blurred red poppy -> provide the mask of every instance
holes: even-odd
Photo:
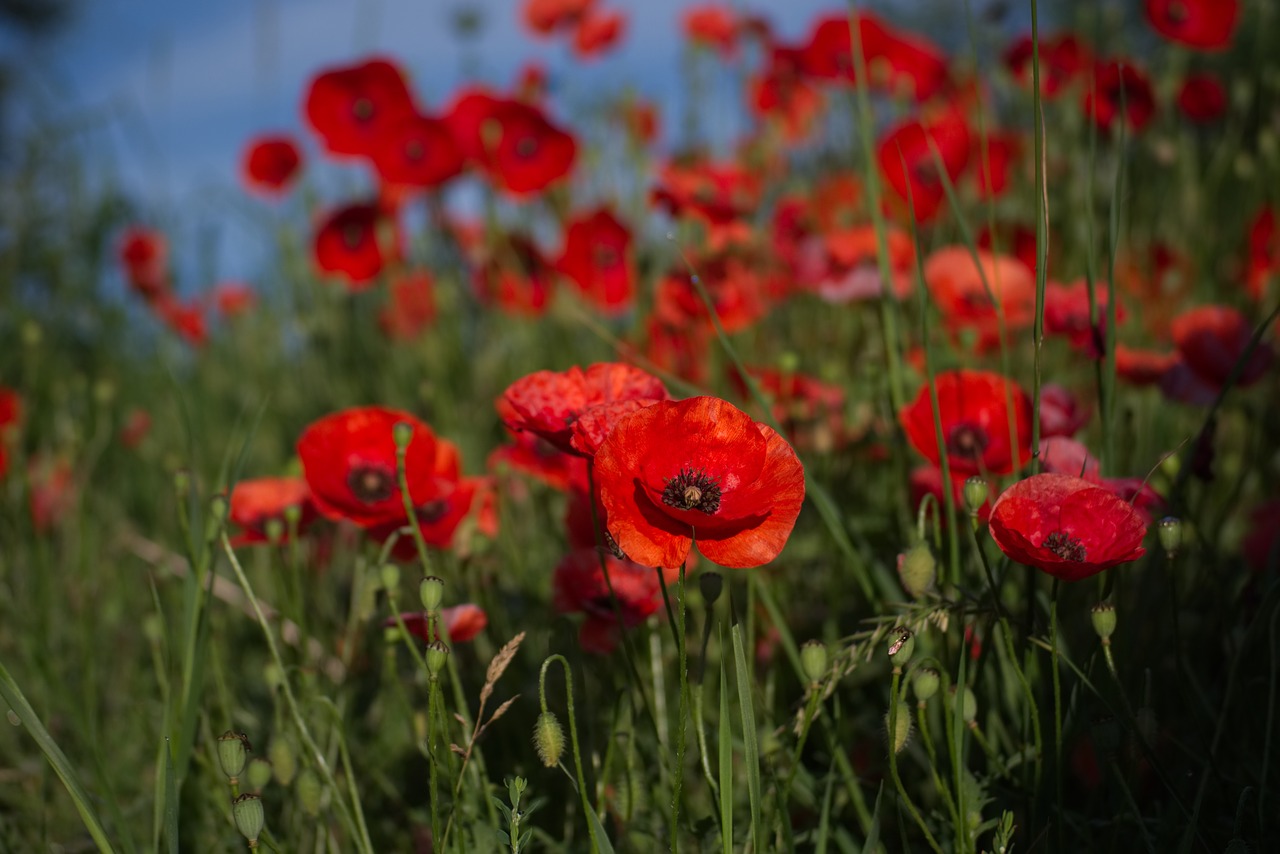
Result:
[[[781,271],[770,267],[764,260],[744,254],[720,253],[708,257],[696,258],[691,262],[724,330],[730,334],[748,328],[766,316],[769,304],[768,296],[779,278]],[[658,283],[654,309],[655,316],[674,328],[697,327],[709,334],[714,333],[711,311],[693,281],[693,276],[685,265],[668,272]]]
[[[1046,436],[1040,440],[1039,457],[1042,472],[1068,474],[1095,483],[1101,483],[1100,463],[1084,444],[1074,439],[1064,436]]]
[[[132,226],[125,231],[120,244],[119,257],[128,284],[145,299],[153,301],[168,290],[168,251],[167,242],[162,234],[157,231],[141,226]]]
[[[1091,413],[1072,392],[1059,384],[1047,383],[1041,387],[1039,407],[1042,437],[1064,436],[1069,437],[1074,436],[1089,420]]]
[[[21,418],[22,412],[22,400],[16,391],[0,386],[0,478],[4,477],[8,468],[7,446]]]
[[[997,303],[1003,313],[1006,332],[1031,326],[1035,316],[1036,291],[1034,277],[1026,266],[1013,257],[978,251],[977,257],[964,246],[944,246],[931,253],[923,264],[925,282],[931,298],[952,331],[971,329],[979,334],[978,349],[982,351],[999,345]]]
[[[1255,214],[1250,223],[1248,237],[1248,255],[1246,263],[1245,283],[1249,294],[1254,300],[1260,300],[1267,294],[1270,282],[1280,270],[1280,231],[1277,227],[1275,212],[1272,207],[1263,207]]]
[[[576,54],[584,59],[601,55],[617,45],[625,34],[626,19],[623,13],[617,10],[602,10],[597,6],[592,6],[578,19],[574,32],[573,46]]]
[[[727,567],[755,567],[773,560],[782,549],[794,525],[804,498],[804,470],[797,456],[781,436],[721,399],[697,396],[683,401],[654,403],[621,419],[596,453],[595,468],[602,502],[607,510],[609,532],[624,555],[645,566],[676,567],[685,562],[696,535],[699,552],[708,559]]]
[[[815,82],[803,75],[801,50],[774,44],[770,49],[768,63],[748,81],[749,105],[754,114],[764,119],[775,119],[780,125],[785,139],[791,142],[802,140],[809,132],[822,111],[825,98]]]
[[[461,476],[460,457],[456,445],[443,439],[438,441],[438,449],[434,471],[434,495],[427,500],[415,503],[413,515],[419,533],[427,545],[443,549],[451,547],[463,523],[476,504],[476,498],[488,482],[483,478]],[[368,529],[369,535],[374,541],[385,542],[396,533],[401,532],[389,554],[397,560],[410,561],[419,558],[415,536],[404,533],[405,519],[377,523]]]
[[[997,198],[1003,195],[1010,185],[1010,173],[1021,155],[1022,143],[1021,138],[1014,132],[989,131],[985,144],[979,138],[973,141],[973,156],[976,163],[975,175],[979,198]]]
[[[298,513],[294,529],[299,533],[304,532],[317,516],[306,480],[298,477],[263,477],[236,482],[230,497],[229,520],[243,530],[232,539],[234,545],[288,541],[291,528],[286,515],[293,511]],[[273,541],[269,529],[278,526],[277,539]]]
[[[1051,100],[1064,92],[1069,85],[1088,67],[1092,60],[1090,53],[1074,34],[1068,32],[1040,39],[1039,50],[1041,96],[1047,100]],[[1004,62],[1019,83],[1029,87],[1032,81],[1032,64],[1034,44],[1030,36],[1026,35],[1015,40],[1004,54]]]
[[[544,438],[559,450],[573,454],[582,453],[572,445],[574,423],[589,409],[629,399],[664,400],[668,397],[665,387],[659,379],[640,369],[623,363],[597,363],[590,366],[584,371],[576,365],[563,372],[537,371],[514,382],[504,391],[499,401],[498,412],[511,430],[527,430]]]
[[[394,278],[390,286],[389,301],[379,312],[378,322],[384,333],[393,340],[407,340],[415,338],[434,322],[436,315],[433,278],[426,270],[408,273]]]
[[[1176,353],[1166,353],[1130,347],[1123,345],[1117,345],[1115,354],[1117,375],[1133,385],[1149,385],[1159,382],[1166,372],[1181,361]]]
[[[943,476],[941,469],[932,465],[925,465],[913,469],[909,476],[910,503],[913,511],[917,511],[927,495],[932,495],[939,509],[944,507],[945,497],[942,490]],[[960,514],[965,512],[964,486],[970,475],[951,471],[952,497]],[[990,497],[979,507],[978,518],[984,521],[988,519],[991,511],[991,501]],[[945,520],[945,514],[940,511],[940,519]]]
[[[316,265],[323,272],[340,274],[351,291],[359,291],[369,288],[383,268],[387,254],[394,254],[394,250],[386,254],[379,238],[379,227],[385,221],[377,205],[353,203],[330,212],[321,223],[315,234],[313,252]]]
[[[410,112],[387,126],[370,152],[373,164],[383,181],[392,185],[417,188],[435,188],[459,174],[464,166],[464,156],[448,124],[441,119]]]
[[[207,320],[204,306],[196,302],[184,303],[164,293],[151,304],[157,316],[171,331],[176,333],[189,344],[195,347],[203,346],[208,340]]]
[[[431,428],[407,412],[381,407],[364,407],[343,410],[324,417],[309,425],[298,440],[297,450],[314,503],[321,514],[332,519],[345,519],[363,527],[386,523],[403,523],[406,513],[397,473],[396,447],[393,434],[396,424],[408,424],[414,432],[406,453],[405,474],[412,503],[416,508],[440,497],[441,485],[437,483],[437,458],[440,454],[440,444]]]
[[[948,73],[946,57],[938,48],[918,36],[897,31],[869,12],[860,12],[856,15],[860,42],[870,83],[895,94],[906,91],[918,102],[923,102],[939,92],[947,83]],[[849,16],[844,13],[818,20],[808,43],[804,47],[803,64],[807,73],[816,78],[854,82],[857,67],[853,55],[853,40]]]
[[[558,269],[575,283],[579,292],[598,308],[610,314],[618,314],[631,307],[635,286],[635,273],[631,250],[632,237],[629,229],[607,208],[602,207],[578,216],[566,226],[564,247],[557,263]]]
[[[848,439],[844,416],[846,395],[842,387],[793,370],[782,370],[775,368],[748,367],[748,373],[770,405],[772,417],[782,429],[787,439],[798,449],[828,452],[845,443]],[[729,380],[744,399],[751,397],[745,378],[735,370],[729,372]]]
[[[1249,514],[1249,529],[1240,545],[1246,562],[1253,571],[1261,572],[1272,566],[1280,566],[1280,499],[1271,499],[1253,508]]]
[[[536,35],[545,36],[574,25],[593,5],[596,0],[524,0],[521,10],[522,19],[527,28]]]
[[[1182,313],[1173,319],[1172,329],[1179,356],[1196,376],[1216,390],[1225,385],[1233,368],[1243,356],[1253,333],[1250,323],[1240,311],[1224,306],[1212,305],[1195,308]],[[1275,353],[1266,340],[1261,340],[1244,365],[1235,383],[1240,387],[1251,385],[1262,377],[1271,365]]]
[[[72,510],[78,495],[78,489],[71,460],[63,456],[36,455],[30,458],[27,465],[28,503],[33,529],[38,533],[48,532],[63,521],[64,517]]]
[[[1093,87],[1086,90],[1083,99],[1083,109],[1086,115],[1092,118],[1100,129],[1109,131],[1124,109],[1123,118],[1132,130],[1141,131],[1154,117],[1156,110],[1154,89],[1146,75],[1126,60],[1112,60],[1095,64]]]
[[[502,310],[516,315],[534,317],[539,316],[545,312],[552,292],[554,267],[537,246],[523,234],[509,233],[494,236],[492,247],[482,250],[480,260],[473,272],[472,281],[479,298],[487,304],[495,304]]]
[[[1146,553],[1141,544],[1147,528],[1136,511],[1106,488],[1070,475],[1048,473],[1035,475],[1017,482],[1004,492],[993,507],[989,522],[991,536],[1004,553],[1017,562],[1037,568],[1063,581],[1078,581],[1120,564],[1135,560]]]
[[[415,109],[410,92],[400,69],[391,62],[381,58],[373,58],[357,64],[324,70],[311,81],[305,100],[305,114],[311,128],[319,135],[327,150],[332,154],[372,156],[390,130],[402,119],[414,115]]]
[[[424,612],[401,613],[400,618],[409,634],[427,643],[441,639],[437,621],[441,621],[450,643],[464,643],[472,640],[488,626],[487,612],[475,604],[465,603],[441,609],[437,617],[431,618]],[[385,619],[382,625],[387,628],[398,627],[399,621],[393,616]]]
[[[943,448],[939,448],[929,385],[923,385],[915,400],[901,411],[899,420],[910,443],[935,466],[939,466],[944,448],[953,473],[978,474],[1008,474],[1028,463],[1031,456],[1031,402],[1023,390],[1015,383],[996,373],[961,369],[939,373],[935,379],[941,425]],[[1009,400],[1013,405],[1013,422],[1017,437],[1016,447],[1010,436]]]
[[[227,320],[248,312],[255,305],[257,298],[253,289],[247,284],[236,282],[222,282],[213,288],[211,294],[211,301],[218,314]]]
[[[828,302],[837,304],[881,298],[886,292],[878,261],[878,239],[875,228],[869,224],[827,232],[819,239],[821,247],[806,247],[810,252],[817,251],[816,264],[806,266],[802,271],[800,285]],[[888,292],[901,300],[909,296],[914,285],[915,251],[909,235],[897,227],[889,226],[884,230],[891,282]]]
[[[152,419],[147,410],[140,408],[133,408],[127,415],[120,429],[119,440],[126,449],[136,449],[143,441],[149,433],[152,425]]]
[[[928,222],[937,214],[945,200],[945,190],[938,168],[939,164],[953,184],[970,160],[971,144],[969,128],[962,114],[957,110],[949,110],[941,115],[926,122],[911,118],[889,129],[877,144],[877,159],[880,171],[900,202],[902,211],[908,211],[908,193],[917,221]]]
[[[288,136],[279,135],[260,137],[252,141],[245,151],[242,163],[243,180],[249,189],[268,195],[277,195],[287,190],[298,176],[302,161],[300,152],[295,142]]]
[[[1109,315],[1109,289],[1105,282],[1094,282],[1094,302],[1097,313],[1096,323],[1090,321],[1089,285],[1083,278],[1068,285],[1050,282],[1046,287],[1044,306],[1044,328],[1048,334],[1065,336],[1074,348],[1093,358],[1101,358],[1105,350],[1105,332]],[[1116,310],[1118,323],[1126,317],[1123,304],[1117,303]]]
[[[586,482],[586,461],[584,457],[561,451],[534,432],[516,431],[508,429],[510,442],[492,451],[487,459],[487,468],[491,471],[500,470],[500,466],[508,466],[514,470],[530,476],[554,489],[567,491],[577,484]],[[506,419],[500,406],[500,416]]]
[[[1101,478],[1101,485],[1108,489],[1119,498],[1129,504],[1137,513],[1144,524],[1149,526],[1155,517],[1162,514],[1166,508],[1165,498],[1143,479],[1135,477],[1126,478]]]
[[[1194,123],[1205,124],[1215,122],[1225,114],[1227,109],[1227,93],[1225,88],[1216,76],[1209,73],[1194,73],[1187,76],[1180,87],[1176,99],[1178,107],[1187,118]]]
[[[576,158],[577,145],[573,136],[553,125],[539,108],[521,101],[496,97],[481,90],[469,90],[458,96],[445,118],[463,152],[481,168],[497,186],[517,196],[539,192],[570,174]]]
[[[1144,6],[1148,20],[1154,29],[1168,40],[1190,47],[1207,51],[1221,50],[1229,45],[1239,17],[1240,7],[1238,0],[1145,0]]]
[[[717,2],[705,2],[686,8],[682,14],[682,25],[686,38],[693,44],[717,50],[724,56],[731,57],[736,53],[738,34],[737,12],[731,7]]]
[[[636,626],[660,610],[662,603],[660,581],[653,568],[608,555],[602,557],[593,547],[571,551],[556,566],[553,577],[553,607],[560,614],[583,613],[587,618],[580,631],[580,640],[585,651],[604,655],[612,651],[616,645],[619,615],[623,626]],[[618,611],[613,608],[613,596],[617,597]],[[604,574],[607,568],[608,582]],[[613,592],[610,596],[610,582]]]

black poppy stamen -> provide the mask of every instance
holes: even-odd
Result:
[[[696,471],[690,468],[682,468],[676,476],[666,480],[662,498],[664,504],[682,510],[699,510],[710,515],[718,511],[721,500],[721,491],[718,478],[711,477],[703,470]]]
[[[515,151],[518,156],[523,159],[528,159],[537,154],[539,147],[537,138],[529,136],[524,136],[515,144]]]
[[[352,112],[356,119],[360,121],[367,121],[372,119],[375,111],[373,102],[368,97],[359,97],[352,104]]]
[[[395,494],[396,486],[394,471],[387,467],[376,465],[366,465],[353,468],[348,475],[347,484],[352,493],[363,503],[374,504],[387,500]]]
[[[1082,562],[1086,560],[1087,552],[1086,548],[1079,539],[1071,537],[1063,531],[1056,531],[1046,536],[1042,542],[1041,547],[1050,551],[1059,557],[1069,561]]]
[[[415,518],[421,523],[428,524],[432,524],[439,521],[445,517],[449,509],[449,505],[447,501],[443,499],[438,499],[432,501],[426,502],[415,507]]]
[[[985,431],[971,424],[959,424],[951,431],[946,443],[948,453],[957,457],[979,460],[990,441]]]

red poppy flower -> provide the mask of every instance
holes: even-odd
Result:
[[[736,163],[695,160],[667,163],[660,168],[657,183],[652,192],[652,200],[674,217],[691,214],[709,225],[723,225],[753,213],[758,205],[762,188],[760,176],[752,174]]]
[[[554,268],[534,243],[525,235],[513,234],[497,235],[494,246],[482,251],[480,260],[473,270],[472,280],[474,289],[483,303],[496,305],[502,310],[519,316],[536,317],[545,312],[552,292]]]
[[[131,450],[137,448],[149,433],[152,425],[152,419],[148,412],[141,408],[134,408],[127,415],[120,429],[119,440],[123,447]]]
[[[1031,402],[1020,386],[996,373],[967,370],[954,370],[937,374],[935,381],[940,412],[943,444],[952,472],[970,474],[1009,474],[1030,460]],[[938,447],[930,390],[927,384],[922,387],[915,400],[901,411],[899,419],[912,446],[936,466],[940,465],[943,450]],[[1014,407],[1014,425],[1017,435],[1016,456],[1010,434],[1009,399]]]
[[[522,19],[528,29],[536,35],[545,36],[574,25],[587,12],[596,0],[525,0],[522,7]]]
[[[402,119],[414,115],[415,110],[409,90],[400,69],[386,59],[374,58],[358,64],[325,70],[311,81],[305,101],[305,113],[310,126],[321,138],[328,152],[339,155],[372,155],[390,129]]]
[[[644,341],[646,358],[662,370],[675,375],[694,385],[704,385],[707,378],[707,370],[712,338],[712,332],[702,325],[693,325],[683,322],[670,322],[654,314],[647,320]]]
[[[592,6],[579,19],[575,27],[573,45],[575,53],[581,58],[589,58],[601,55],[619,43],[625,32],[626,19],[622,12],[616,10],[604,11]]]
[[[1106,488],[1069,475],[1046,473],[1026,478],[1009,487],[996,502],[989,521],[991,536],[1004,553],[1017,562],[1037,568],[1063,581],[1078,581],[1120,564],[1135,560],[1146,552],[1141,544],[1147,528],[1133,508]]]
[[[909,475],[909,490],[911,507],[917,511],[927,495],[932,495],[939,508],[944,508],[945,497],[942,490],[943,476],[941,469],[930,464],[914,468]],[[965,511],[964,487],[969,475],[952,470],[951,475],[952,497],[961,516]],[[979,509],[978,518],[984,521],[988,520],[991,510],[991,501],[990,496]],[[940,510],[940,519],[945,522],[945,513]]]
[[[22,407],[21,399],[16,392],[8,388],[0,387],[0,479],[6,474],[8,466],[7,449],[10,434],[16,431],[16,426],[21,417]]]
[[[916,36],[898,32],[870,13],[862,12],[857,15],[860,43],[871,83],[895,93],[907,89],[917,102],[923,102],[941,90],[947,82],[947,60],[937,47]],[[819,20],[804,51],[803,64],[807,73],[820,79],[854,81],[857,66],[853,56],[853,39],[848,15],[841,14]]]
[[[1112,60],[1095,65],[1093,87],[1085,92],[1083,100],[1083,109],[1086,115],[1092,118],[1100,129],[1109,130],[1120,115],[1122,104],[1125,111],[1123,117],[1133,130],[1140,131],[1153,119],[1156,109],[1154,90],[1147,76],[1126,61]]]
[[[1115,354],[1117,375],[1133,385],[1150,385],[1158,382],[1172,368],[1181,362],[1177,353],[1165,353],[1129,347],[1125,345],[1117,345]]]
[[[646,566],[675,567],[686,561],[696,533],[698,549],[708,559],[728,567],[753,567],[769,562],[782,550],[799,514],[804,495],[804,472],[798,457],[781,436],[721,399],[697,397],[678,402],[661,402],[639,410],[621,419],[594,457],[601,499],[607,511],[609,532],[625,556]]]
[[[120,245],[119,258],[129,285],[147,300],[155,299],[168,290],[168,248],[164,236],[158,232],[141,226],[134,226],[125,231]]]
[[[631,254],[631,231],[608,209],[603,207],[576,218],[567,225],[563,250],[557,264],[558,269],[575,283],[580,293],[605,312],[615,315],[629,308],[633,299],[635,283],[634,263]]]
[[[1267,293],[1270,282],[1280,268],[1280,231],[1277,227],[1275,212],[1271,207],[1262,207],[1251,220],[1248,237],[1248,255],[1245,282],[1249,295],[1256,300],[1261,300]]]
[[[737,14],[733,8],[716,2],[706,2],[686,8],[682,15],[682,25],[686,37],[691,43],[718,50],[724,57],[732,57],[736,52],[738,32]]]
[[[437,618],[432,619],[424,612],[403,613],[399,616],[406,629],[412,636],[428,643],[440,640],[436,619],[442,622],[449,641],[456,644],[471,641],[488,626],[488,620],[486,612],[476,604],[467,603],[441,609]],[[399,621],[393,616],[384,620],[383,626],[387,628],[398,627]]]
[[[210,296],[212,305],[223,318],[231,319],[245,313],[254,307],[257,298],[252,288],[247,284],[236,282],[223,282],[213,287]]]
[[[1182,313],[1173,319],[1173,333],[1178,352],[1188,367],[1202,380],[1217,390],[1224,385],[1237,361],[1242,357],[1253,333],[1252,327],[1240,311],[1223,306],[1203,306]],[[1237,379],[1236,385],[1243,388],[1259,380],[1271,365],[1274,355],[1271,345],[1264,340],[1257,346]]]
[[[237,482],[231,493],[229,519],[243,530],[232,540],[235,545],[271,542],[267,527],[273,521],[279,524],[280,538],[277,542],[287,541],[290,529],[285,515],[292,509],[299,513],[295,529],[301,534],[317,516],[316,510],[311,500],[309,487],[304,479],[296,477],[264,477]]]
[[[927,123],[917,119],[910,119],[890,129],[882,138],[877,147],[877,159],[880,171],[906,211],[909,193],[916,218],[921,222],[928,222],[939,211],[945,199],[945,190],[937,168],[939,162],[951,181],[955,182],[969,160],[971,146],[969,129],[963,115],[957,110],[950,110]],[[939,154],[935,161],[934,146]]]
[[[392,185],[420,188],[431,188],[439,186],[460,173],[465,162],[463,153],[456,141],[448,124],[443,120],[412,112],[403,116],[393,123],[389,123],[371,151],[373,164],[382,180]]]
[[[397,475],[396,448],[393,433],[396,424],[403,423],[412,427],[413,435],[406,454],[405,472],[412,504],[416,506],[427,504],[440,496],[441,487],[437,482],[437,460],[440,444],[431,428],[407,412],[379,407],[366,407],[342,410],[319,419],[308,426],[298,441],[297,449],[315,505],[321,514],[332,519],[345,519],[364,527],[390,522],[401,523],[405,518],[405,509]]]
[[[650,145],[658,137],[659,127],[659,116],[658,109],[653,103],[631,100],[622,106],[622,120],[632,140],[642,146]]]
[[[1014,257],[978,251],[976,263],[972,252],[962,246],[944,246],[932,252],[923,264],[924,278],[931,298],[952,330],[973,329],[979,333],[978,350],[984,350],[999,344],[997,309],[992,297],[1000,304],[1007,332],[1030,326],[1035,316],[1035,281],[1029,269]]]
[[[1053,473],[1067,474],[1084,479],[1092,483],[1101,483],[1100,462],[1083,443],[1065,436],[1049,436],[1041,438],[1039,456],[1042,471]]]
[[[1091,412],[1083,406],[1075,395],[1063,386],[1048,382],[1041,389],[1039,410],[1040,410],[1041,437],[1065,436],[1069,437],[1074,436],[1088,422]]]
[[[760,72],[749,79],[749,105],[755,115],[763,119],[777,120],[787,141],[796,142],[806,137],[822,110],[824,98],[819,88],[802,74],[802,55],[798,49],[779,46],[772,46],[768,63]]]
[[[1090,321],[1089,291],[1087,282],[1082,279],[1067,285],[1049,283],[1046,287],[1044,309],[1044,326],[1047,334],[1065,336],[1073,347],[1094,358],[1101,358],[1105,349],[1105,331],[1109,314],[1109,289],[1105,282],[1095,282],[1094,293],[1098,319],[1096,325]],[[1123,305],[1117,304],[1117,321],[1122,321],[1125,316]]]
[[[725,331],[731,333],[746,329],[763,318],[768,311],[770,291],[775,289],[781,270],[772,269],[763,260],[737,254],[720,253],[710,257],[694,259],[693,266]],[[679,328],[695,326],[708,333],[714,332],[710,311],[700,292],[695,286],[687,266],[680,266],[668,272],[658,284],[654,311],[655,315],[670,326]]]
[[[1056,36],[1039,40],[1041,97],[1051,100],[1063,92],[1069,84],[1087,68],[1092,60],[1088,50],[1073,33],[1064,33]],[[1016,40],[1004,54],[1004,62],[1018,82],[1025,86],[1031,86],[1032,77],[1033,41],[1028,34]]]
[[[458,451],[456,445],[440,439],[433,498],[414,505],[414,520],[426,545],[443,549],[451,547],[463,523],[476,503],[476,498],[486,484],[486,479],[460,476]],[[411,562],[419,557],[415,538],[410,534],[401,533],[389,552],[394,559]],[[369,536],[375,541],[384,542],[406,526],[403,519],[384,522],[368,528]]]
[[[981,140],[973,140],[973,157],[977,161],[976,178],[979,198],[997,198],[1003,195],[1008,188],[1010,180],[1010,174],[1021,153],[1022,145],[1021,139],[1017,134],[1010,132],[990,132],[986,140],[985,149]]]
[[[605,441],[619,420],[632,412],[658,402],[659,398],[632,398],[612,402],[588,408],[573,422],[570,443],[574,450],[584,456],[593,457],[601,444]]]
[[[1187,75],[1180,87],[1176,99],[1179,108],[1190,121],[1199,124],[1213,123],[1225,114],[1227,107],[1227,95],[1225,87],[1214,75],[1207,73],[1197,73]]]
[[[590,409],[624,400],[667,400],[668,394],[661,381],[641,369],[621,363],[596,363],[584,370],[575,365],[565,372],[537,371],[516,381],[503,392],[498,405],[499,414],[511,430],[532,432],[544,438],[558,449],[567,453],[580,453],[572,445],[573,428],[576,421]]]
[[[499,447],[489,454],[486,467],[493,472],[505,465],[514,470],[530,476],[554,489],[566,492],[579,483],[585,484],[587,460],[583,457],[561,451],[545,439],[532,432],[509,431],[510,443]],[[505,414],[499,406],[500,415],[505,419]]]
[[[1022,224],[1014,223],[997,223],[994,231],[988,226],[984,226],[978,235],[977,245],[981,249],[997,255],[1007,250],[1008,254],[1025,265],[1034,278],[1037,261],[1037,251],[1035,231]]]
[[[611,652],[615,646],[619,613],[624,626],[630,627],[638,625],[660,610],[662,603],[660,581],[654,569],[612,556],[602,556],[593,548],[575,550],[564,557],[556,567],[553,577],[553,606],[558,613],[584,613],[587,618],[581,629],[580,639],[585,650],[600,654]],[[618,603],[618,613],[614,609],[609,586],[610,582]],[[609,576],[607,583],[601,565],[603,559]]]
[[[298,173],[302,162],[300,150],[289,136],[264,136],[253,141],[245,151],[242,164],[243,179],[249,189],[269,195],[275,195],[283,192],[292,184]]]
[[[1169,40],[1193,48],[1209,51],[1219,50],[1228,46],[1239,18],[1240,7],[1238,0],[1145,0],[1145,9],[1148,20],[1156,31]]]
[[[409,340],[415,338],[434,322],[436,314],[433,280],[427,271],[419,271],[401,276],[393,280],[390,287],[390,300],[380,311],[378,321],[383,332],[392,340]]]
[[[781,426],[787,439],[796,447],[827,452],[844,443],[848,439],[844,416],[846,394],[841,386],[825,382],[797,371],[750,367],[747,371],[769,403],[774,421]],[[733,369],[728,378],[744,399],[751,396],[743,376]]]
[[[39,534],[49,531],[59,524],[75,504],[79,489],[74,477],[74,471],[70,460],[62,456],[34,456],[28,460],[27,470],[28,492],[28,505],[34,530]]]
[[[176,333],[189,344],[195,347],[203,346],[208,341],[208,334],[205,309],[199,302],[183,303],[168,295],[163,295],[152,303],[157,317],[172,331]]]
[[[1101,478],[1101,485],[1108,489],[1119,498],[1131,506],[1138,514],[1144,524],[1149,526],[1155,517],[1164,513],[1166,508],[1166,500],[1150,484],[1139,478],[1130,477],[1128,478]]]
[[[521,101],[496,97],[481,90],[469,90],[459,96],[445,117],[464,153],[482,168],[496,185],[515,195],[536,193],[568,175],[575,163],[577,146],[573,136],[553,125],[539,108]]]
[[[331,212],[322,222],[315,235],[313,251],[315,261],[320,271],[338,274],[344,278],[352,291],[366,290],[382,270],[385,262],[384,251],[379,239],[379,227],[383,220],[378,206],[373,204],[350,204]]]

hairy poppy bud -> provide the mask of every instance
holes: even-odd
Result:
[[[273,769],[269,761],[261,757],[254,757],[248,764],[245,775],[247,786],[251,792],[260,792],[272,778]]]
[[[234,823],[241,834],[248,840],[250,849],[256,849],[258,838],[263,828],[265,819],[263,807],[259,795],[248,793],[240,796],[232,802],[232,808]]]
[[[555,715],[548,711],[540,714],[535,723],[534,738],[535,747],[540,760],[546,767],[551,768],[558,765],[564,750],[565,743],[563,730]]]
[[[888,653],[891,662],[895,671],[900,673],[902,668],[910,661],[914,648],[914,635],[908,628],[899,626],[890,631]]]
[[[285,738],[277,738],[272,741],[268,751],[268,756],[277,781],[283,786],[288,786],[293,779],[297,770],[296,759],[292,745]]]
[[[1108,602],[1100,602],[1091,608],[1090,617],[1095,631],[1104,644],[1108,642],[1116,628],[1117,618],[1114,606]]]
[[[817,640],[810,640],[803,645],[800,652],[802,671],[811,684],[818,684],[826,673],[829,661],[828,651],[824,643]]]
[[[436,679],[447,662],[450,649],[446,644],[437,640],[427,646],[425,658],[429,675],[432,680]]]
[[[885,716],[885,728],[889,743],[894,753],[900,753],[909,741],[912,725],[910,711],[906,703],[897,702],[896,714],[888,711]]]
[[[394,595],[398,589],[400,584],[401,573],[399,567],[394,564],[388,563],[382,565],[379,570],[379,577],[383,588]]]
[[[929,667],[919,667],[912,676],[912,685],[914,694],[918,702],[923,705],[935,695],[940,685],[940,674],[936,669]]]
[[[702,573],[699,577],[699,585],[701,594],[708,607],[712,606],[718,600],[723,588],[723,576],[717,572],[710,571]]]
[[[980,476],[975,475],[968,478],[963,485],[963,497],[970,514],[976,516],[989,497],[989,483]]]
[[[905,591],[914,598],[918,598],[932,589],[936,579],[936,561],[928,544],[922,540],[898,557],[898,567],[900,580]]]
[[[424,609],[429,615],[439,611],[443,600],[444,590],[444,580],[436,576],[428,576],[421,581],[419,589],[420,597]]]
[[[242,732],[229,730],[217,738],[217,754],[220,767],[231,785],[238,785],[238,777],[244,770],[251,748],[248,737]]]
[[[295,791],[303,811],[308,815],[314,817],[319,815],[322,805],[323,785],[317,774],[310,769],[304,769],[298,777]]]
[[[1178,517],[1168,516],[1160,520],[1157,527],[1158,538],[1168,557],[1172,558],[1180,548],[1182,537],[1182,522]]]

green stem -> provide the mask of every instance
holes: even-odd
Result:
[[[592,852],[599,851],[599,846],[595,834],[595,830],[590,818],[592,812],[585,779],[577,731],[571,669],[567,660],[560,654],[555,654],[545,659],[540,671],[539,684],[539,697],[542,714],[548,714],[545,683],[547,671],[553,662],[557,662],[562,666],[566,685],[567,709],[572,751],[573,755],[578,789],[588,830]]]
[[[942,854],[942,849],[924,821],[918,809],[905,789],[898,770],[896,737],[901,677],[901,669],[895,666],[892,676],[888,726],[889,740],[889,765],[894,784],[900,799],[916,823],[922,831],[931,849],[938,854]]]

